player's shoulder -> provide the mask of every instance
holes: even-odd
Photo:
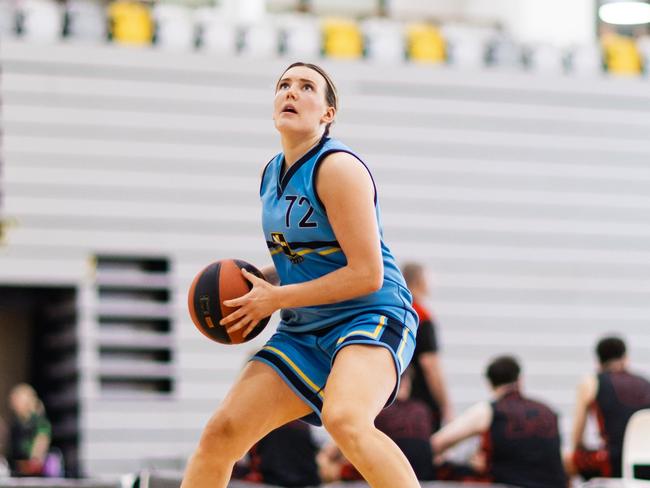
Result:
[[[317,162],[318,167],[317,169],[319,173],[324,173],[330,175],[345,177],[346,175],[357,176],[362,173],[368,173],[369,169],[359,156],[348,146],[338,139],[330,138],[324,144]]]
[[[578,386],[578,394],[582,399],[586,401],[591,400],[596,396],[598,388],[599,382],[597,375],[593,374],[588,375],[584,376]]]
[[[320,163],[320,171],[337,172],[341,172],[345,173],[358,171],[363,169],[363,166],[358,158],[354,155],[348,152],[337,150],[336,151],[325,154]]]

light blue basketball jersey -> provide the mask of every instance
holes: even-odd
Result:
[[[300,283],[319,278],[346,265],[347,261],[337,241],[323,205],[316,192],[315,177],[319,165],[327,155],[337,152],[345,152],[352,155],[365,165],[349,148],[336,139],[324,137],[320,142],[289,168],[285,174],[281,175],[285,156],[281,152],[269,162],[263,172],[260,190],[263,210],[262,220],[265,237],[282,285]],[[381,289],[368,295],[332,304],[286,309],[281,310],[281,320],[278,330],[301,332],[318,330],[343,322],[361,313],[374,312],[386,315],[400,321],[416,334],[417,316],[412,306],[412,298],[394,258],[384,241],[379,208],[375,189],[375,203],[377,220],[380,233],[384,270],[384,281]]]

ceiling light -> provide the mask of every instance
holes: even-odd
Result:
[[[650,22],[650,4],[639,1],[620,1],[618,2],[606,3],[599,8],[599,17],[604,22],[612,24],[625,25],[644,24]]]

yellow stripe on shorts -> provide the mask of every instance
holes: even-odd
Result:
[[[378,337],[381,330],[384,326],[386,321],[386,317],[382,315],[379,323],[373,332],[362,331],[362,330],[357,331],[353,331],[349,333],[345,336],[341,338],[337,341],[337,345],[341,343],[346,339],[351,336],[356,335],[363,335],[368,336],[374,339]]]
[[[409,332],[409,328],[405,327],[403,333],[402,339],[399,346],[397,354],[399,360],[402,367],[403,369],[403,360],[402,355],[406,345],[407,341],[407,336]]]
[[[268,350],[282,357],[285,361],[322,399],[323,396],[320,387],[316,385],[313,381],[309,379],[301,369],[283,352],[278,349],[271,346],[266,346],[262,349]]]

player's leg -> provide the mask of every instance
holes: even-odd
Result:
[[[226,488],[234,463],[246,453],[252,445],[269,432],[290,421],[305,416],[313,411],[302,401],[270,366],[258,361],[251,361],[246,366],[241,375],[205,427],[198,445],[187,466],[181,488]]]
[[[342,348],[337,355],[326,385],[322,415],[324,425],[336,442],[347,459],[350,460],[373,488],[415,488],[420,486],[414,472],[406,458],[394,442],[374,426],[374,420],[385,404],[395,387],[397,376],[394,359],[389,350],[384,347],[358,344],[351,344]]]

